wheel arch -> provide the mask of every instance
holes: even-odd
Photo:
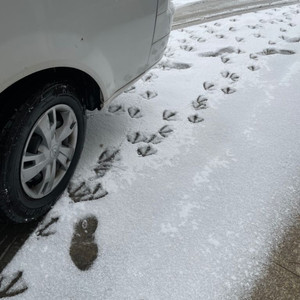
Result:
[[[77,93],[78,93],[85,108],[89,110],[102,109],[104,102],[104,97],[101,89],[99,85],[92,76],[91,76],[85,72],[75,68],[67,67],[55,67],[37,71],[15,82],[0,93],[0,103],[1,107],[0,112],[0,129],[4,126],[12,113],[13,113],[15,109],[22,105],[27,98],[37,89],[50,82],[63,81],[73,84]]]
[[[99,85],[92,76],[83,71],[76,68],[68,67],[53,67],[34,72],[18,80],[9,86],[1,92],[0,97],[1,98],[6,98],[5,96],[13,93],[14,95],[25,92],[23,90],[31,91],[39,87],[48,82],[55,81],[68,81],[74,84],[74,86],[82,98],[82,100],[85,105],[87,109],[92,110],[96,109],[101,109],[103,105],[104,101],[104,97],[101,89]],[[2,104],[1,99],[0,99],[0,103]]]

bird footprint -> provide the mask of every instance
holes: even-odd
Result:
[[[201,117],[197,114],[193,115],[192,115],[188,117],[189,122],[194,123],[199,123],[204,121],[204,118]]]
[[[157,149],[156,149],[151,145],[145,145],[147,146],[142,146],[137,149],[137,151],[138,155],[144,157],[156,154],[157,153]]]
[[[193,105],[194,109],[199,110],[206,109],[207,107],[207,103],[208,99],[202,95],[201,95],[197,98],[198,99],[191,104]]]
[[[174,121],[176,120],[177,112],[166,110],[163,113],[163,120],[170,121]]]
[[[225,87],[227,88],[223,88],[222,90],[224,94],[232,94],[236,92],[236,89],[229,87]]]
[[[173,133],[174,130],[172,129],[173,128],[167,125],[163,126],[159,131],[159,134],[163,137],[165,138],[169,136],[169,135]]]
[[[144,99],[149,100],[154,98],[157,97],[158,94],[154,91],[147,91],[145,93],[141,94],[141,95]]]
[[[207,90],[212,90],[213,89],[215,85],[213,83],[209,82],[204,82],[203,85],[204,89]]]
[[[128,107],[128,112],[131,118],[136,118],[134,119],[141,118],[143,116],[140,109],[136,107],[130,107],[129,109]]]

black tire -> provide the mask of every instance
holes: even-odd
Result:
[[[44,215],[59,198],[67,186],[74,172],[82,151],[85,137],[86,121],[85,110],[77,94],[70,84],[58,83],[53,83],[46,86],[30,96],[21,107],[17,109],[0,134],[0,219],[21,223],[32,221]],[[72,116],[76,116],[76,142],[74,142],[74,152],[68,161],[68,165],[56,186],[49,190],[45,196],[39,198],[31,197],[24,187],[24,181],[21,177],[21,173],[24,168],[24,164],[23,159],[25,150],[32,135],[32,130],[45,113],[53,107],[58,107],[60,106],[67,107],[72,112]]]

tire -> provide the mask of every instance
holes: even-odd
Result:
[[[37,219],[45,214],[59,198],[67,186],[74,172],[82,151],[85,137],[86,122],[85,111],[76,92],[71,85],[62,83],[53,83],[46,86],[32,95],[28,99],[14,114],[6,124],[0,135],[0,219],[8,220],[18,223],[24,223]]]

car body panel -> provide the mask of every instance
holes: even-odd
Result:
[[[153,40],[158,4],[158,0],[89,0],[85,1],[79,0],[24,0],[20,1],[14,0],[2,0],[0,14],[0,35],[1,39],[0,48],[0,92],[4,90],[9,86],[20,79],[35,72],[54,67],[70,67],[79,69],[93,77],[100,87],[105,100],[109,99],[123,87],[138,77],[151,67],[149,63],[149,56]]]

